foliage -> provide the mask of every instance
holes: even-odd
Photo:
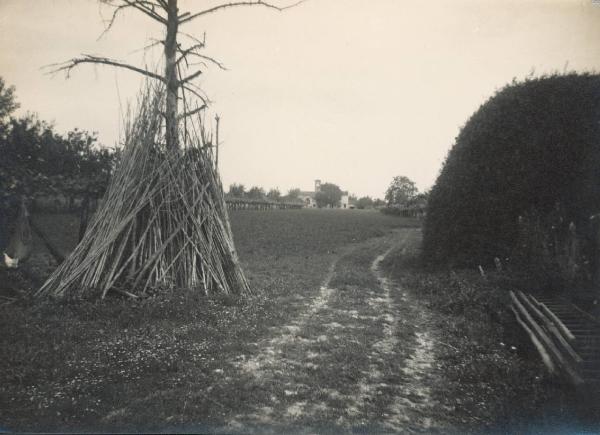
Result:
[[[272,200],[277,201],[281,199],[281,194],[279,190],[275,188],[274,189],[270,189],[268,193],[267,194],[267,198],[271,199]]]
[[[360,198],[356,201],[356,207],[359,209],[372,208],[374,203],[373,199],[369,196],[365,196]]]
[[[564,210],[563,228],[573,221],[579,230],[588,227],[589,216],[600,210],[597,187],[600,183],[600,143],[597,139],[600,133],[600,76],[591,74],[570,74],[528,79],[522,82],[514,81],[491,98],[475,112],[460,132],[446,160],[430,196],[424,232],[424,256],[429,262],[471,265],[491,262],[494,257],[505,258],[511,255],[517,242],[519,217],[528,214],[543,217],[549,215],[558,203]]]
[[[11,116],[14,111],[21,105],[16,101],[15,92],[15,86],[7,86],[3,78],[0,76],[0,127],[3,131],[4,122],[7,117]]]
[[[385,198],[388,206],[406,206],[410,200],[414,198],[418,192],[418,190],[414,182],[405,176],[395,176],[386,191]]]
[[[249,203],[258,202],[258,203],[266,201],[271,202],[295,202],[299,201],[298,196],[300,192],[300,189],[291,189],[286,196],[282,196],[280,191],[276,188],[272,188],[265,194],[265,189],[255,186],[247,191],[246,192],[244,184],[234,183],[230,185],[227,195],[228,198],[242,199]]]
[[[316,192],[315,199],[318,207],[338,207],[342,196],[342,192],[339,186],[332,183],[325,183],[321,185],[320,190]]]
[[[34,113],[17,118],[10,115],[18,105],[15,100],[13,87],[7,87],[0,77],[0,134],[0,179],[1,185],[0,200],[8,200],[20,195],[30,197],[55,193],[71,196],[85,193],[100,196],[105,189],[115,158],[115,152],[98,146],[96,135],[81,130],[75,129],[64,135],[56,133],[52,125],[40,119]]]
[[[301,191],[299,188],[293,188],[289,190],[286,196],[287,199],[291,200],[298,199]]]
[[[18,195],[24,195],[30,197],[55,193],[60,193],[69,196],[85,193],[100,196],[105,190],[115,157],[114,152],[97,146],[97,137],[93,134],[76,129],[63,136],[56,133],[51,125],[39,119],[34,115],[28,115],[19,119],[11,118],[8,124],[7,133],[0,141],[0,152],[3,157],[0,163],[0,177],[2,181],[1,195],[4,199]]]
[[[418,193],[408,201],[407,206],[410,207],[415,207],[426,208],[429,197],[429,191],[425,192],[422,192]]]
[[[115,160],[115,152],[97,146],[96,135],[76,129],[64,135],[56,133],[52,125],[31,114],[16,118],[11,114],[18,105],[15,101],[13,87],[6,88],[4,81],[0,77],[0,146],[0,224],[0,247],[6,243],[11,220],[16,217],[17,205],[21,196],[28,198],[59,195],[71,199],[77,196],[88,195],[98,197],[102,195],[107,185],[109,176]]]
[[[230,185],[228,195],[232,197],[240,198],[245,196],[245,186],[242,184],[240,184],[235,183]]]
[[[251,187],[246,194],[246,198],[247,197],[251,199],[264,199],[265,197],[265,192],[263,188],[256,186]]]

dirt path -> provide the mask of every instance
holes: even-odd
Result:
[[[252,380],[261,400],[251,406],[251,410],[232,416],[228,429],[246,431],[254,429],[261,432],[295,428],[301,432],[317,430],[349,428],[382,432],[407,432],[434,431],[444,426],[437,416],[443,406],[433,398],[432,390],[440,378],[435,366],[434,331],[427,313],[410,294],[386,277],[379,266],[384,258],[396,249],[402,249],[409,237],[416,237],[415,229],[398,231],[392,238],[371,241],[338,258],[332,265],[317,297],[304,301],[305,307],[299,316],[280,328],[273,330],[271,337],[257,343],[257,354],[233,364],[241,376]]]

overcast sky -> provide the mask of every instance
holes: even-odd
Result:
[[[381,197],[394,175],[405,175],[413,179],[421,190],[431,187],[461,125],[496,90],[517,77],[563,70],[588,71],[600,68],[600,8],[587,0],[489,0],[307,0],[304,4],[282,13],[259,7],[231,9],[188,24],[184,30],[200,38],[206,32],[208,54],[221,60],[229,70],[210,69],[199,82],[213,101],[212,114],[218,112],[222,118],[220,167],[225,187],[234,181],[250,186],[311,189],[315,178],[333,182],[356,194]],[[162,29],[144,16],[125,14],[103,38],[98,40],[111,11],[94,0],[0,0],[0,75],[16,88],[22,111],[38,112],[42,119],[53,120],[61,133],[76,127],[98,132],[101,142],[112,147],[118,140],[123,108],[134,98],[142,81],[136,74],[103,67],[82,66],[66,81],[63,75],[47,76],[39,68],[84,53],[104,55],[139,64],[155,65],[161,54],[136,52],[151,37],[160,37]],[[193,11],[214,3],[207,0],[181,0],[180,9]]]

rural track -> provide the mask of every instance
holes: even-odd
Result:
[[[299,431],[354,429],[382,432],[415,432],[440,430],[443,424],[435,418],[443,406],[435,399],[432,391],[441,379],[435,363],[435,333],[429,314],[410,293],[386,277],[381,264],[391,252],[404,249],[408,238],[416,236],[416,229],[405,229],[396,232],[390,237],[366,243],[339,257],[332,263],[316,297],[305,300],[302,312],[287,324],[272,330],[271,336],[257,343],[257,352],[234,366],[242,377],[250,377],[264,395],[247,410],[231,417],[227,429],[235,431],[280,431],[295,428]],[[355,267],[360,284],[338,278],[354,255],[363,261]]]

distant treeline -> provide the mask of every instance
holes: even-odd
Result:
[[[303,203],[299,197],[301,192],[300,188],[292,188],[284,195],[276,188],[267,190],[258,186],[253,186],[248,190],[243,184],[235,183],[230,185],[228,192],[226,194],[226,199],[243,199],[255,201],[260,201],[284,203],[290,204],[297,203]],[[378,208],[385,206],[386,202],[380,199],[374,199],[369,196],[364,196],[359,198],[354,195],[349,195],[349,204],[354,207],[359,209]]]
[[[287,203],[286,202],[292,203],[296,202],[299,203],[303,202],[299,199],[300,189],[290,189],[286,195],[282,195],[278,188],[274,188],[267,191],[261,187],[254,186],[247,190],[243,184],[234,183],[230,185],[228,192],[226,194],[226,198],[230,199],[234,198],[258,201],[266,201]]]

